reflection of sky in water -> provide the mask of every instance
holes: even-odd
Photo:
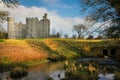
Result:
[[[42,71],[38,71],[40,70],[36,71],[30,71],[27,76],[20,79],[18,80],[47,80],[47,76],[46,72]],[[53,71],[50,71],[49,74],[50,77],[54,79],[52,80],[59,80],[65,77],[65,71],[63,70],[57,70]],[[114,74],[110,73],[111,74],[102,75],[104,74],[99,74],[99,79],[97,80],[114,80]],[[6,79],[9,75],[9,72],[4,72],[6,73],[0,74],[0,76],[1,80],[8,80]],[[60,74],[60,77],[57,76]],[[12,80],[14,79],[9,79]]]
[[[65,71],[57,70],[53,72],[54,71],[51,71],[49,72],[49,76],[53,78],[53,80],[59,80],[63,78],[65,78]]]
[[[97,80],[114,80],[114,74],[110,74],[102,75],[104,74],[99,74],[99,79]]]
[[[65,72],[63,66],[64,62],[58,62],[56,63],[47,63],[35,66],[29,69],[29,72],[27,76],[22,78],[23,79],[18,79],[21,80],[47,80],[48,75],[55,80],[60,80],[60,79],[65,77]],[[114,79],[114,74],[111,73],[104,75],[100,73],[99,75],[99,79],[97,80],[114,80],[113,77]],[[0,73],[0,80],[6,80],[6,77],[9,77],[9,72],[4,72],[6,73]],[[57,76],[60,75],[60,77]],[[9,79],[12,80],[14,79]]]
[[[41,71],[32,71],[30,72],[29,72],[27,77],[22,78],[22,80],[47,80],[47,74],[45,72]]]

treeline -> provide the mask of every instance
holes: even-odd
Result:
[[[4,28],[0,27],[0,39],[6,39],[7,37],[7,33]]]

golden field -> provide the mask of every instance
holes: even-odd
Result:
[[[42,59],[47,57],[47,53],[46,52],[35,47],[31,47],[26,41],[27,40],[21,40],[7,39],[8,40],[4,40],[4,42],[0,42],[0,58],[4,58],[3,57],[8,59],[13,62],[17,62],[29,60],[35,60]]]
[[[0,42],[0,59],[2,58],[6,58],[11,61],[13,62],[17,62],[31,60],[36,60],[45,59],[49,57],[55,59],[53,58],[57,59],[61,57],[63,57],[67,59],[68,58],[84,57],[87,56],[99,56],[99,53],[101,51],[97,51],[98,53],[93,53],[93,51],[92,51],[94,47],[98,47],[98,45],[101,49],[102,47],[105,48],[102,46],[108,46],[108,50],[110,46],[110,44],[112,48],[112,46],[111,44],[115,44],[115,45],[119,43],[111,40],[106,41],[104,40],[93,40],[77,39],[67,39],[53,38],[49,38],[47,39],[1,39]]]

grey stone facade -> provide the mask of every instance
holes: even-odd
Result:
[[[18,23],[15,23],[14,18],[8,17],[8,21],[7,19],[8,23],[8,38],[10,39],[25,38],[48,38],[50,35],[50,21],[51,20],[47,19],[47,13],[45,13],[42,20],[39,21],[37,17],[35,18],[26,18],[26,24],[22,24],[22,22]]]

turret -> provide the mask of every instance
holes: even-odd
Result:
[[[45,19],[47,19],[47,13],[45,13],[43,17],[43,21]]]
[[[8,28],[7,33],[8,31],[8,38],[14,38],[14,31],[13,33],[14,29],[14,19],[15,18],[9,17],[7,19]]]
[[[41,21],[42,27],[41,25],[42,29],[42,37],[44,38],[48,38],[50,33],[50,21],[51,20],[47,19],[47,13],[45,13],[42,20]]]
[[[45,18],[46,20],[47,18],[47,13],[44,14]]]

